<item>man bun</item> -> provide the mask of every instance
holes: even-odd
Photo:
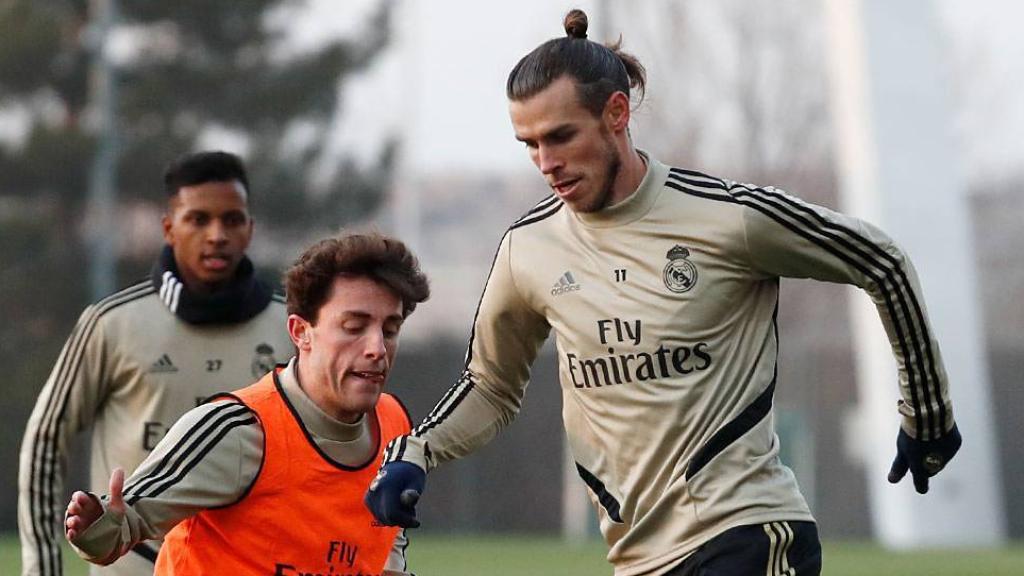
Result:
[[[567,36],[571,38],[583,39],[587,38],[588,19],[586,14],[580,9],[571,9],[565,17],[564,22],[564,26]]]

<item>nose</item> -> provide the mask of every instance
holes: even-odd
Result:
[[[539,145],[536,152],[536,162],[539,169],[544,175],[552,174],[563,167],[563,163],[559,156],[555,154],[551,148],[543,145]]]
[[[367,335],[364,354],[368,359],[375,360],[386,358],[387,350],[385,343],[386,339],[382,331],[376,330],[371,332]]]
[[[207,227],[207,240],[213,244],[220,245],[227,242],[226,226],[218,219],[213,219]]]

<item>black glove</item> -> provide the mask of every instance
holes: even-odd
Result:
[[[366,506],[380,523],[387,526],[400,526],[404,528],[415,528],[421,526],[416,517],[415,506],[425,487],[426,474],[423,469],[412,463],[397,461],[385,464],[372,482],[364,498]]]
[[[897,439],[897,454],[888,476],[888,482],[896,484],[903,478],[909,468],[912,475],[915,488],[918,493],[923,494],[928,493],[928,479],[942,470],[948,461],[952,459],[961,446],[962,438],[955,423],[953,428],[944,435],[936,439],[923,441],[912,438],[901,427]]]

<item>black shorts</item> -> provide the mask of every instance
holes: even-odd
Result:
[[[740,526],[726,531],[707,542],[680,564],[668,572],[665,576],[819,576],[821,571],[821,547],[815,522],[802,521],[777,521],[759,525]]]

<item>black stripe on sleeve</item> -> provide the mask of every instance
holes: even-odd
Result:
[[[466,374],[451,388],[423,422],[413,430],[412,435],[417,436],[421,436],[444,421],[470,392],[474,386],[474,381]]]
[[[670,177],[676,178],[680,182],[667,181],[665,185],[683,192],[695,196],[713,200],[725,201],[750,207],[759,211],[795,233],[821,246],[829,252],[855,267],[876,282],[881,284],[881,278],[862,265],[853,261],[835,249],[814,238],[810,233],[796,226],[780,216],[767,210],[755,202],[737,197],[728,193],[728,187],[721,181],[717,180],[713,182],[698,182],[680,177],[674,173],[670,173]],[[906,356],[907,351],[906,342],[898,322],[894,322],[900,347]],[[919,430],[924,430],[923,418],[918,413],[916,423]],[[698,190],[691,187],[710,187],[716,189],[721,189],[724,193],[706,190],[702,188]],[[892,306],[888,291],[882,290],[888,305]],[[908,378],[912,379],[912,366],[908,366]],[[916,402],[916,388],[911,386],[912,395]]]
[[[944,404],[939,401],[938,428],[937,434],[930,399],[933,392],[940,399],[940,382],[935,371],[934,358],[922,312],[904,270],[888,252],[855,232],[825,219],[809,208],[777,193],[740,186],[729,189],[723,181],[687,171],[673,169],[669,176],[676,180],[666,182],[667,186],[695,196],[740,204],[756,210],[827,251],[873,280],[880,288],[894,326],[899,347],[904,356],[912,402],[923,409],[916,412],[915,425],[923,437],[934,437],[944,431],[946,412]],[[922,347],[928,355],[934,390],[927,387]],[[915,315],[922,330],[923,346],[918,340],[918,333],[913,324]],[[701,176],[711,181],[705,182],[683,177],[682,173]],[[877,259],[853,243],[856,242],[882,257]],[[923,405],[918,398],[919,390],[926,399]],[[818,224],[811,221],[797,211],[811,216]],[[911,303],[907,302],[904,292],[910,295]],[[843,251],[831,244],[826,239],[843,248]],[[889,283],[891,290],[885,289],[885,282]],[[898,303],[891,301],[894,293]],[[872,268],[880,269],[882,276]],[[910,346],[905,332],[909,334]]]
[[[549,208],[559,201],[557,197],[553,194],[543,199],[536,204],[525,214],[518,219],[513,225],[517,224],[536,214]]]
[[[397,460],[401,460],[405,454],[408,444],[408,435],[404,435],[399,438],[398,449],[395,458]]]
[[[451,398],[459,393],[460,387],[464,384],[466,376],[465,370],[462,376],[452,386],[448,388],[432,409],[417,427],[413,429],[412,434],[416,436],[420,435],[420,428],[433,422],[443,413]]]
[[[138,543],[130,550],[150,562],[155,564],[158,554],[159,553],[151,548],[151,547],[144,543]]]
[[[931,344],[931,337],[923,311],[904,268],[893,255],[853,230],[834,222],[829,221],[813,210],[779,193],[767,190],[758,190],[802,212],[819,223],[824,228],[843,234],[875,254],[881,259],[888,262],[889,267],[883,267],[897,295],[900,305],[906,313],[907,330],[910,335],[920,376],[924,382],[922,386],[925,398],[925,409],[928,413],[932,438],[940,436],[945,432],[947,415],[945,405],[941,400],[941,382],[938,376],[934,354]],[[938,405],[938,419],[937,428],[931,421],[932,415],[930,407],[933,393]],[[899,322],[899,317],[894,317],[894,323]],[[911,364],[911,358],[907,356],[907,363]],[[925,377],[926,369],[931,379]],[[933,388],[928,388],[929,381]]]
[[[394,460],[393,457],[395,446],[398,440],[398,436],[389,442],[386,446],[383,454],[382,461],[381,465],[385,464]]]
[[[483,298],[497,262],[501,244],[507,236],[509,240],[509,249],[511,249],[511,235],[514,229],[533,224],[548,218],[557,213],[565,205],[557,196],[551,195],[540,202],[524,216],[517,221],[509,228],[499,244],[499,248],[495,252],[482,293],[474,314],[464,365],[463,373],[459,380],[445,393],[421,424],[414,428],[411,434],[418,437],[442,423],[468,395],[476,385],[469,370],[472,358],[476,327]]]
[[[916,331],[910,326],[904,326],[903,322],[910,322],[908,306],[892,269],[864,252],[845,238],[822,230],[816,230],[811,222],[792,211],[780,203],[742,191],[735,193],[738,197],[763,202],[768,210],[773,209],[805,226],[801,228],[795,224],[784,224],[788,228],[827,250],[859,270],[879,285],[897,333],[897,339],[906,359],[908,378],[911,385],[912,396],[915,406],[921,406],[916,393],[920,389],[925,393],[925,404],[929,402],[927,388],[924,384],[924,369],[922,356],[911,352],[921,350]],[[801,229],[809,230],[834,241],[849,252],[845,252],[812,235],[799,233]],[[928,418],[927,430],[931,431],[933,424],[930,413],[926,412]],[[920,418],[919,430],[925,431],[925,422]],[[848,255],[850,252],[861,259],[862,264]],[[893,303],[892,294],[896,294],[896,304]],[[783,219],[772,217],[781,224]],[[887,282],[892,290],[884,289]],[[766,210],[758,210],[768,215]],[[882,270],[882,276],[876,270]],[[746,204],[753,207],[758,205]]]
[[[407,448],[408,435],[401,435],[391,440],[386,447],[382,459],[382,465],[394,461],[400,461],[404,455]]]
[[[243,404],[232,402],[215,405],[194,424],[167,452],[161,459],[153,470],[144,476],[133,480],[124,490],[126,496],[131,494],[142,493],[154,484],[162,481],[173,474],[187,456],[211,436],[233,419],[253,417],[252,410]]]
[[[565,204],[560,201],[558,201],[533,212],[529,213],[525,216],[513,224],[510,229],[514,229],[538,222],[551,216],[558,212]]]
[[[469,373],[469,366],[472,360],[472,356],[476,326],[482,301],[492,274],[497,263],[501,245],[511,233],[510,228],[502,238],[492,260],[491,266],[484,284],[484,288],[475,310],[465,356],[463,373],[459,380],[448,389],[424,420],[410,433],[415,436],[421,436],[429,430],[442,422],[470,391],[474,385]],[[521,222],[527,218],[529,214],[519,221]],[[449,403],[452,398],[455,402]]]
[[[191,445],[180,457],[174,468],[175,472],[173,476],[164,475],[161,479],[155,479],[147,488],[139,488],[137,492],[126,499],[126,504],[133,505],[143,498],[152,498],[158,496],[166,490],[182,480],[232,429],[242,426],[252,425],[258,422],[254,415],[250,411],[247,416],[240,419],[229,419],[205,444],[198,442]],[[189,460],[178,466],[182,461],[191,456]],[[195,453],[195,449],[202,445],[202,449]]]
[[[149,295],[156,291],[148,280],[128,287],[101,300],[89,307],[75,327],[57,361],[54,388],[41,415],[40,423],[32,442],[31,465],[29,477],[31,525],[42,574],[58,573],[61,566],[60,548],[56,543],[58,522],[53,521],[51,512],[57,509],[56,496],[53,489],[53,480],[58,471],[57,439],[61,430],[73,379],[81,364],[86,346],[100,318],[108,312],[120,306]]]

